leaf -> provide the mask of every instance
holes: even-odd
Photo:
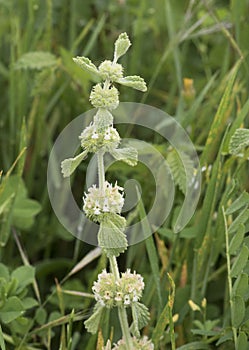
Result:
[[[114,55],[114,60],[116,61],[127,52],[127,51],[131,45],[131,43],[128,36],[126,32],[120,34],[114,45],[115,46]]]
[[[117,82],[122,85],[134,88],[135,89],[139,90],[143,92],[147,91],[146,83],[145,83],[144,79],[139,76],[133,75],[135,76],[128,76],[118,79]]]
[[[11,277],[12,278],[17,280],[18,282],[18,292],[20,292],[28,285],[34,282],[35,274],[35,268],[29,265],[30,266],[23,266],[19,267],[12,272]]]
[[[118,256],[123,252],[126,250],[128,245],[126,236],[122,231],[115,223],[110,220],[106,220],[105,222],[100,224],[100,228],[98,234],[98,243],[101,248],[106,252],[108,258],[109,257],[113,256]]]
[[[4,339],[2,329],[0,324],[0,346],[1,350],[6,350]]]
[[[244,318],[245,314],[245,303],[243,299],[239,296],[235,296],[232,300],[231,314],[232,316],[232,323],[233,327],[238,328],[242,322]]]
[[[240,330],[237,342],[237,349],[242,350],[248,350],[248,337],[245,332],[241,331]]]
[[[243,242],[244,237],[245,233],[245,226],[242,224],[240,224],[240,225],[237,232],[233,237],[229,245],[229,254],[236,254],[237,251],[240,247]]]
[[[169,303],[167,303],[162,311],[154,329],[152,335],[152,340],[155,345],[156,349],[159,342],[159,341],[163,334],[166,327],[169,323],[170,322],[169,315]]]
[[[29,52],[22,55],[15,65],[15,69],[32,69],[39,70],[50,67],[57,66],[57,60],[56,56],[49,52],[41,51],[36,51],[34,52]]]
[[[234,296],[237,295],[243,298],[245,297],[248,291],[248,275],[244,273],[242,273],[236,280],[233,286],[232,291]]]
[[[61,166],[63,177],[69,177],[75,170],[81,162],[82,160],[86,158],[88,152],[86,150],[84,151],[75,157],[66,159],[61,162]]]
[[[137,302],[133,303],[132,304],[132,311],[133,323],[131,326],[131,330],[135,335],[139,337],[139,330],[141,329],[148,324],[150,318],[150,314],[148,309],[144,304]]]
[[[78,56],[75,58],[73,58],[73,61],[79,66],[85,70],[89,72],[99,76],[99,72],[97,68],[91,61],[89,58],[82,56],[83,57]]]
[[[4,279],[7,282],[8,281],[10,277],[9,272],[7,266],[2,263],[0,263],[0,279]]]
[[[97,333],[101,319],[103,313],[104,307],[102,306],[98,303],[96,303],[94,308],[93,313],[84,323],[85,327],[86,327],[87,331],[93,334]]]
[[[110,154],[117,160],[123,161],[131,166],[135,166],[137,164],[138,158],[138,153],[136,149],[132,147],[127,147],[129,148],[110,149]]]
[[[236,218],[231,224],[229,227],[228,232],[229,234],[233,233],[237,231],[241,225],[246,223],[249,217],[249,209],[246,209],[245,207],[245,209],[240,212],[240,213]]]
[[[187,171],[188,173],[192,172],[194,177],[194,170],[193,163],[189,156],[183,153],[181,153],[181,158],[178,153],[174,148],[168,155],[167,157],[167,161],[169,164],[170,169],[172,173],[174,181],[175,181],[176,185],[178,185],[183,194],[186,194],[186,184],[187,180],[186,175]]]
[[[13,296],[6,300],[5,304],[3,306],[0,310],[0,318],[2,321],[2,322],[7,324],[11,322],[23,314],[24,310],[23,306],[20,300],[20,299],[15,296]]]
[[[22,304],[25,310],[30,309],[38,305],[39,305],[39,304],[36,299],[29,297],[22,299]]]
[[[220,103],[209,132],[204,150],[201,157],[201,165],[209,164],[213,160],[216,153],[217,145],[219,143],[224,130],[226,127],[226,122],[229,116],[229,108],[231,104],[231,98],[234,84],[237,73],[241,63],[240,59],[235,65],[231,71],[229,79],[226,85],[226,87]]]
[[[8,240],[10,232],[10,230],[12,215],[13,204],[15,199],[15,195],[13,192],[5,201],[1,206],[0,204],[0,247],[4,247],[6,244]],[[1,202],[1,197],[0,200]]]
[[[232,214],[246,205],[249,205],[249,193],[245,191],[227,208],[226,213],[226,215],[228,215]]]
[[[247,246],[245,245],[244,245],[241,250],[234,263],[231,270],[231,277],[235,277],[239,275],[240,274],[247,263],[249,254],[249,250]]]
[[[229,145],[229,153],[235,155],[239,154],[242,150],[248,146],[249,146],[249,129],[245,129],[241,128],[242,129],[237,129],[231,138]]]

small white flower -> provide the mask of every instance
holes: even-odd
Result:
[[[130,305],[131,301],[130,300],[130,296],[129,295],[125,295],[124,298],[124,305]]]

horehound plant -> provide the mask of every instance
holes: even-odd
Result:
[[[125,273],[120,273],[116,258],[127,249],[128,245],[125,233],[126,221],[121,212],[124,202],[124,195],[123,188],[117,185],[117,181],[114,185],[105,180],[104,159],[105,153],[110,153],[115,159],[123,161],[134,167],[137,162],[137,150],[131,147],[121,148],[120,143],[121,139],[118,132],[113,126],[113,116],[110,112],[119,106],[119,94],[117,89],[113,84],[118,83],[142,91],[146,91],[146,84],[140,76],[129,76],[123,77],[123,68],[121,64],[117,63],[118,59],[125,54],[131,44],[126,33],[121,33],[115,44],[113,61],[105,60],[98,68],[86,57],[74,57],[74,62],[87,71],[99,77],[103,81],[93,87],[90,96],[91,103],[97,110],[93,121],[79,136],[83,152],[74,158],[67,159],[62,162],[62,172],[64,177],[69,177],[82,160],[90,153],[96,153],[98,162],[98,186],[94,185],[89,188],[83,199],[84,203],[83,210],[89,219],[99,224],[98,243],[102,250],[108,257],[110,265],[110,272],[103,270],[92,288],[96,301],[93,313],[89,319],[85,321],[85,326],[90,333],[97,333],[105,309],[117,308],[123,337],[113,348],[109,339],[103,350],[127,350],[138,349],[149,350],[154,349],[152,342],[146,337],[140,337],[140,331],[147,323],[149,319],[149,313],[147,307],[140,302],[144,286],[143,277],[135,272],[132,273],[129,268]],[[127,315],[127,308],[131,308],[132,322],[129,326]]]

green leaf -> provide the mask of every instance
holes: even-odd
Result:
[[[49,52],[40,51],[36,51],[34,52],[29,52],[22,55],[15,65],[15,69],[32,69],[39,70],[50,67],[57,66],[57,60],[56,56]]]
[[[0,346],[1,350],[6,350],[4,339],[2,329],[0,324]]]
[[[168,155],[167,157],[167,161],[169,164],[170,169],[172,173],[174,181],[175,181],[176,185],[178,185],[183,194],[186,194],[186,181],[187,183],[186,174],[187,172],[190,173],[192,172],[194,177],[194,170],[193,163],[189,156],[183,153],[181,153],[181,158],[178,153],[174,148]]]
[[[2,322],[7,324],[11,322],[23,314],[24,310],[22,303],[21,303],[20,299],[15,296],[13,296],[6,300],[5,304],[4,305],[0,310],[0,318],[2,321]]]
[[[13,204],[15,199],[15,195],[13,192],[0,206],[0,247],[4,247],[6,244],[8,240],[10,233],[10,229],[12,216]],[[1,203],[1,199],[0,197],[0,201]]]
[[[127,51],[131,45],[131,43],[127,34],[126,32],[120,34],[114,45],[115,46],[114,55],[114,60],[116,61],[127,52]]]
[[[248,350],[248,344],[249,346],[248,337],[245,332],[241,331],[239,333],[237,344],[237,349],[242,350]]]
[[[232,223],[229,227],[228,232],[229,234],[233,233],[237,231],[241,225],[246,223],[249,217],[249,209],[244,208],[246,209],[242,210],[235,220]]]
[[[4,279],[7,282],[8,281],[10,277],[9,272],[7,266],[2,263],[0,263],[0,279]]]
[[[240,274],[247,263],[249,254],[249,250],[247,246],[245,245],[244,245],[241,250],[239,254],[235,260],[232,267],[231,272],[231,277],[235,277],[239,275]]]
[[[126,250],[128,245],[126,236],[123,232],[124,227],[120,225],[116,217],[116,221],[111,221],[111,217],[109,220],[108,217],[105,221],[100,224],[100,228],[98,234],[98,241],[99,245],[106,253],[108,257],[114,256],[118,256],[123,252]]]
[[[97,303],[94,308],[93,313],[84,323],[85,327],[86,327],[87,331],[93,334],[97,333],[101,319],[103,313],[104,307]]]
[[[41,307],[37,309],[35,315],[35,319],[38,324],[42,326],[43,325],[46,323],[47,317],[47,312],[45,308]],[[61,314],[58,315],[57,312],[55,315],[51,315],[56,317],[53,318],[51,318],[50,317],[49,322],[56,320],[56,319],[61,317]]]
[[[249,193],[245,191],[227,208],[226,213],[226,215],[228,215],[232,214],[246,205],[249,205]]]
[[[82,153],[73,158],[69,158],[64,160],[61,162],[61,166],[63,177],[69,177],[75,170],[81,162],[82,160],[86,158],[88,152],[87,151],[83,151]]]
[[[73,58],[73,61],[79,66],[85,70],[89,72],[99,76],[99,72],[96,66],[92,63],[90,59],[86,57],[82,57],[78,56],[75,58]]]
[[[148,324],[150,318],[150,314],[148,309],[144,304],[137,302],[136,303],[132,303],[132,311],[133,323],[131,326],[131,330],[134,334],[134,335],[139,337],[139,330],[141,329]]]
[[[39,305],[39,304],[36,299],[29,297],[22,299],[22,304],[25,310],[30,309],[38,305]]]
[[[127,147],[129,148],[110,149],[110,154],[117,160],[123,161],[131,166],[135,166],[137,163],[138,157],[138,153],[136,149],[132,147]]]
[[[231,104],[231,98],[233,90],[233,87],[237,73],[241,63],[240,59],[235,65],[231,71],[229,79],[226,85],[226,87],[220,103],[212,124],[209,132],[204,150],[201,157],[201,165],[208,164],[213,161],[217,149],[217,145],[220,141],[221,137],[226,126],[229,115],[228,111]]]
[[[245,303],[243,299],[239,296],[235,296],[232,300],[231,314],[232,316],[232,326],[238,328],[242,322],[244,318],[245,314]]]
[[[242,150],[248,146],[249,146],[249,129],[245,129],[241,128],[242,129],[237,129],[234,134],[231,138],[229,145],[229,153],[234,154],[234,155],[239,154]]]
[[[146,83],[145,83],[144,79],[139,76],[133,75],[135,76],[127,76],[123,78],[118,79],[117,82],[122,85],[134,88],[135,89],[139,90],[143,92],[147,91]]]
[[[18,283],[18,290],[19,292],[23,290],[26,286],[34,282],[35,274],[35,268],[31,266],[22,266],[20,267],[19,267],[12,272],[11,276],[13,279],[17,279]]]
[[[236,280],[233,286],[233,294],[234,296],[237,295],[243,298],[245,298],[246,295],[248,291],[248,275],[244,273],[242,273]]]
[[[242,245],[245,233],[245,226],[242,224],[241,224],[238,229],[237,233],[234,235],[229,245],[229,254],[236,254],[237,251],[240,247]]]

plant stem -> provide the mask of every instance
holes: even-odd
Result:
[[[233,334],[235,346],[235,349],[238,350],[238,344],[237,331],[233,324],[234,314],[234,309],[232,297],[232,288],[231,269],[231,264],[229,252],[229,241],[227,224],[224,207],[222,207],[223,216],[224,220],[225,230],[226,250],[227,270],[228,285],[229,295],[229,299],[231,311],[231,321]]]
[[[126,311],[124,307],[118,307],[118,314],[121,327],[124,340],[125,340],[126,348],[128,350],[132,350],[133,348],[132,341],[129,329],[129,323],[128,325],[127,315]],[[115,280],[118,281],[120,278],[120,274],[116,258],[115,256],[112,256],[109,258],[111,270],[114,276],[115,276]]]
[[[98,166],[98,173],[99,183],[99,187],[102,191],[104,187],[105,178],[104,163],[104,153],[101,149],[97,154]]]
[[[123,337],[125,341],[127,350],[132,350],[133,346],[132,343],[132,339],[130,334],[128,320],[126,311],[124,307],[118,307],[118,311],[119,319],[122,331]],[[104,187],[105,178],[104,163],[104,153],[101,149],[97,154],[98,165],[98,169],[99,187],[102,191]],[[116,258],[114,255],[109,258],[111,270],[114,275],[116,281],[120,280],[120,274]]]

